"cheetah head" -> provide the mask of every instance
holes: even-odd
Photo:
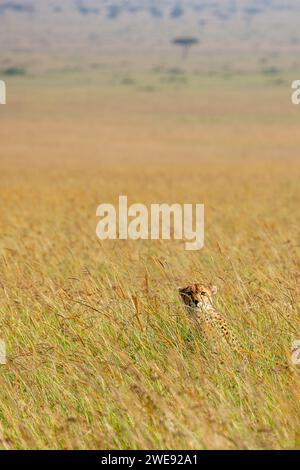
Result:
[[[212,308],[213,304],[212,297],[216,294],[217,290],[216,286],[207,287],[200,283],[195,283],[183,288],[179,288],[179,293],[182,300],[185,305],[190,309],[204,310],[207,309]]]

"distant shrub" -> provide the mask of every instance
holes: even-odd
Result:
[[[2,73],[5,76],[23,76],[26,74],[26,70],[24,68],[20,67],[10,67],[3,70]]]
[[[184,14],[184,10],[179,6],[175,6],[171,11],[170,16],[175,19],[180,17]]]
[[[126,86],[133,85],[135,84],[135,80],[129,77],[126,77],[122,79],[121,82],[122,85],[128,85]]]
[[[174,75],[182,75],[184,74],[184,70],[180,68],[176,67],[171,67],[173,68],[168,68],[167,71],[169,74]]]
[[[25,4],[14,2],[4,2],[4,3],[0,5],[0,14],[3,13],[5,13],[7,11],[12,11],[22,13],[33,13],[35,10],[34,6],[30,4]]]
[[[267,67],[262,70],[262,73],[265,75],[276,75],[280,73],[280,71],[277,67],[273,66],[269,66],[271,67]]]
[[[88,7],[80,6],[79,5],[78,10],[82,15],[94,14],[98,14],[99,13],[99,9],[98,8],[94,8]]]

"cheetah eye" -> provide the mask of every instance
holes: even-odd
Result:
[[[204,292],[203,290],[201,293],[201,296],[205,296],[206,294],[205,290]]]

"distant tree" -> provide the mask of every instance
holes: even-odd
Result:
[[[173,39],[172,43],[175,45],[180,46],[182,47],[183,53],[183,58],[186,58],[188,54],[189,49],[194,45],[195,45],[200,42],[199,41],[197,38],[193,37],[180,37]]]
[[[184,14],[184,10],[179,6],[175,6],[171,11],[170,14],[171,18],[174,18],[175,19],[180,17]]]
[[[112,4],[108,8],[108,13],[107,15],[109,19],[114,19],[118,17],[121,12],[121,10],[120,6]]]

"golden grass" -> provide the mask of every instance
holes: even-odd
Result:
[[[202,88],[163,89],[150,93],[125,88],[65,87],[43,88],[27,83],[12,82],[11,106],[1,107],[0,218],[0,304],[1,338],[7,343],[8,363],[0,368],[0,447],[5,448],[134,448],[202,449],[229,448],[290,448],[299,445],[300,416],[299,403],[300,393],[299,370],[290,361],[291,338],[300,338],[299,317],[299,206],[300,202],[298,149],[300,144],[299,111],[290,107],[286,90],[280,87],[207,85]],[[129,241],[99,242],[96,237],[96,206],[102,202],[117,202],[118,194],[127,194],[130,202],[204,202],[206,207],[206,246],[201,252],[186,252],[182,242]],[[177,297],[176,286],[198,279],[218,284],[220,292],[217,302],[245,348],[253,352],[246,364],[228,350],[216,355],[189,323]]]

